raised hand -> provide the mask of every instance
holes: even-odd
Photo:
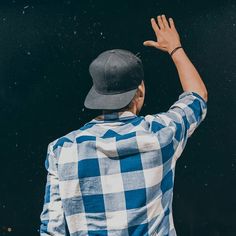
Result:
[[[168,22],[165,16],[166,15],[160,15],[157,17],[157,21],[153,18],[151,18],[151,24],[156,36],[157,40],[158,41],[148,40],[143,42],[144,45],[154,47],[166,52],[171,53],[176,47],[181,46],[180,39],[179,35],[175,27],[174,22],[172,18],[169,18],[169,24]]]

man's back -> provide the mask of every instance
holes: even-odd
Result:
[[[167,235],[176,235],[173,222],[172,211],[172,201],[175,167],[176,161],[181,154],[186,144],[187,140],[206,115],[207,109],[206,102],[195,92],[184,92],[180,96],[178,101],[173,104],[167,112],[152,115],[138,116],[128,111],[103,115],[92,120],[79,129],[72,132],[50,143],[48,147],[48,156],[45,164],[49,174],[46,188],[44,209],[41,215],[41,235],[49,231],[54,232],[58,235],[65,235],[65,219],[67,224],[70,235],[125,235],[156,235],[160,236]]]

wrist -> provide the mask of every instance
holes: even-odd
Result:
[[[169,53],[171,57],[172,57],[175,52],[180,49],[182,49],[182,46],[179,46],[175,48]]]
[[[176,50],[172,56],[170,56],[173,61],[175,64],[182,63],[182,61],[186,59],[186,56],[185,52],[183,48],[179,48],[181,49]]]
[[[174,44],[174,45],[169,47],[168,52],[170,55],[171,53],[174,49],[178,47],[182,47],[181,43],[176,43],[178,44]]]

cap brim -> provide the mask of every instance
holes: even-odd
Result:
[[[105,95],[97,93],[93,86],[87,95],[85,100],[84,103],[85,107],[91,109],[96,109],[113,110],[120,109],[124,107],[130,103],[135,94],[137,90],[137,88],[123,93],[111,95]]]

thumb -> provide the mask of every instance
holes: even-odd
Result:
[[[150,46],[158,48],[160,47],[159,43],[155,41],[149,40],[145,41],[143,43],[144,46]]]

